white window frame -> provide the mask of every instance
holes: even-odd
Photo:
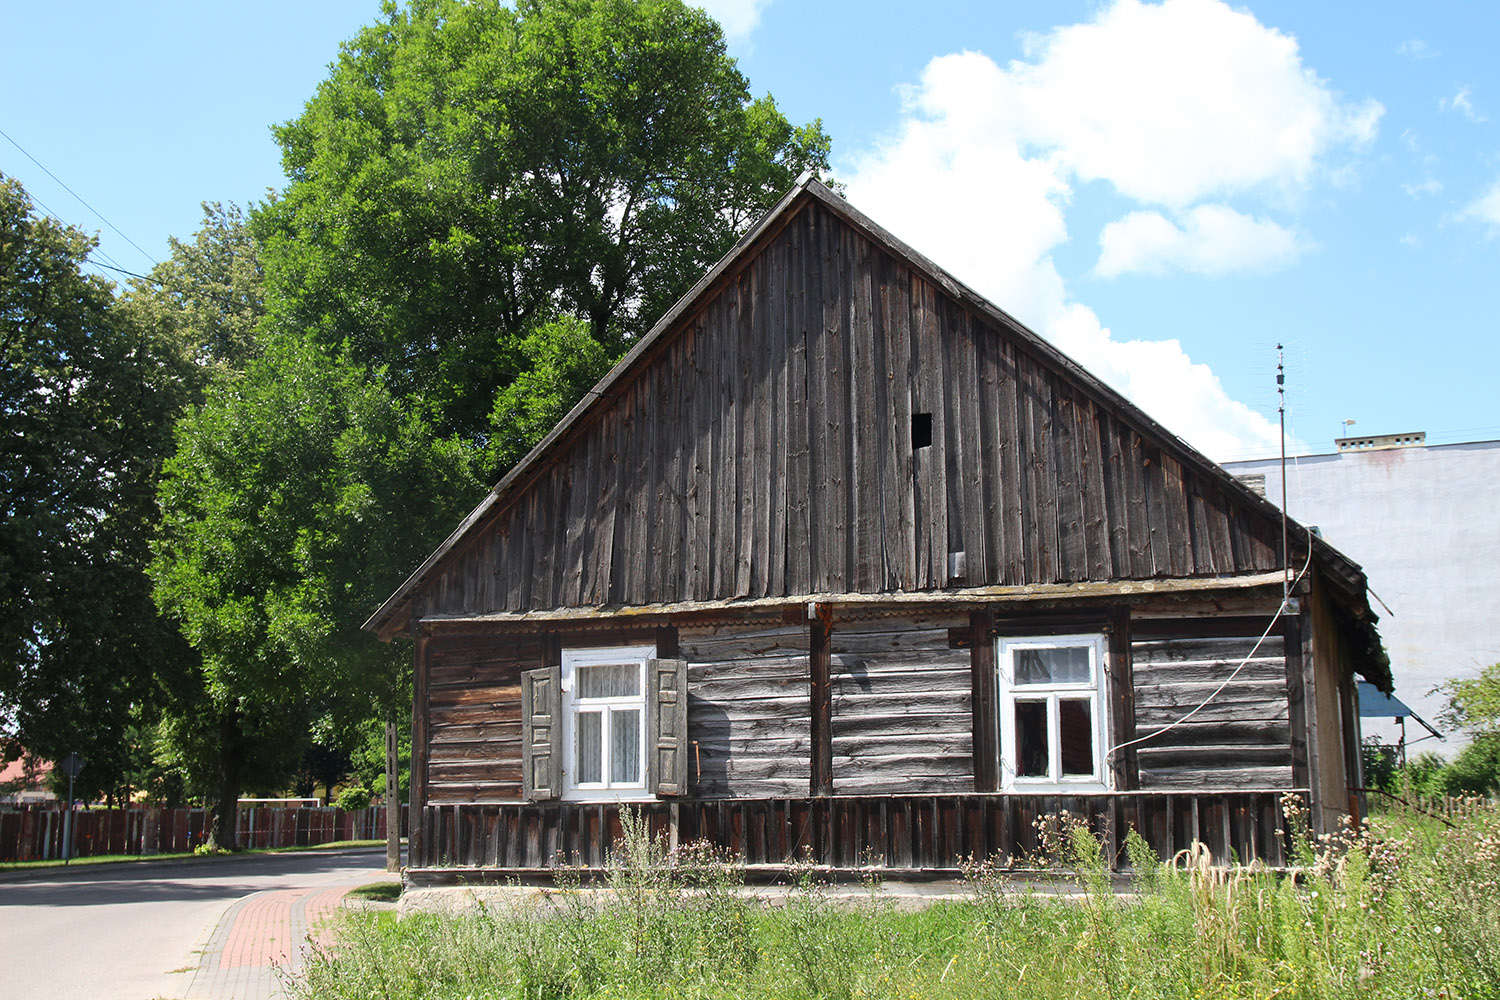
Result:
[[[1108,728],[1106,723],[1108,692],[1104,637],[1098,634],[997,638],[996,664],[999,677],[999,737],[1002,790],[1048,792],[1101,791],[1110,789],[1111,777],[1105,758]],[[1015,653],[1027,649],[1046,649],[1081,647],[1089,649],[1089,679],[1085,682],[1017,685],[1014,673]],[[1089,775],[1061,775],[1060,704],[1064,700],[1082,700],[1085,696],[1090,703],[1092,725],[1094,773]],[[1014,724],[1016,703],[1040,700],[1046,704],[1049,750],[1049,772],[1047,776],[1025,777],[1017,775],[1019,728]]]
[[[656,655],[655,646],[644,645],[569,649],[562,650],[560,681],[563,732],[561,768],[562,799],[577,801],[651,801],[649,765],[651,756],[647,753],[647,698],[650,691],[648,664]],[[637,664],[640,681],[637,696],[581,699],[576,695],[576,671],[579,666]],[[609,773],[613,731],[613,712],[623,710],[638,710],[640,777],[636,782],[613,782]],[[584,710],[601,710],[603,717],[601,731],[602,764],[606,779],[601,782],[578,783],[574,777],[578,756],[578,714]]]

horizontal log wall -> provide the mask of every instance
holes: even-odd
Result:
[[[834,789],[837,794],[901,794],[974,791],[970,650],[949,648],[949,628],[967,628],[969,620],[965,617],[896,618],[836,623],[831,635],[833,766]]]
[[[809,685],[809,634],[806,625],[764,624],[729,627],[681,627],[678,633],[679,655],[687,661],[688,683],[689,786],[695,796],[758,797],[807,794],[811,771],[811,719]]]
[[[455,635],[431,637],[427,645],[427,707],[426,802],[433,803],[518,800],[521,796],[520,672],[542,665],[542,639],[535,636]]]
[[[809,203],[620,381],[535,472],[480,522],[427,585],[422,598],[429,613],[459,615],[527,609],[854,592],[921,591],[960,585],[1049,583],[1232,574],[1276,568],[1279,528],[1262,512],[1180,458],[1176,442],[1152,438],[1068,373],[1048,365],[998,319],[967,306],[818,203]],[[913,422],[924,414],[931,420],[931,444],[913,445]],[[962,578],[949,576],[949,553],[966,553]]]
[[[1086,818],[1116,868],[1129,863],[1123,849],[1127,830],[1136,829],[1164,860],[1198,841],[1208,847],[1217,863],[1260,861],[1283,866],[1288,856],[1279,791],[1248,791],[1227,793],[1145,792],[1077,796],[965,795],[699,800],[634,805],[654,835],[666,838],[675,821],[679,842],[706,841],[724,848],[749,865],[777,866],[803,860],[844,869],[874,864],[896,871],[958,869],[967,858],[994,858],[1023,866],[1038,855],[1037,820],[1063,814]],[[602,868],[620,833],[619,805],[552,802],[548,804],[428,807],[422,817],[428,850],[407,875],[416,884],[458,880],[473,882],[522,870],[551,868],[562,862]]]
[[[1293,783],[1284,644],[1282,636],[1271,635],[1251,654],[1256,638],[1205,638],[1141,641],[1132,643],[1137,739],[1163,733],[1136,745],[1142,788],[1201,787],[1290,788]],[[1172,729],[1165,729],[1207,700],[1243,664],[1238,674],[1194,716]]]

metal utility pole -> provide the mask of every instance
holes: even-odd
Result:
[[[69,864],[73,853],[73,842],[74,780],[86,763],[76,752],[70,752],[62,762],[62,766],[68,777],[68,805],[64,824],[62,853],[65,866]]]
[[[1283,596],[1284,602],[1289,598],[1291,583],[1287,501],[1286,448],[1285,419],[1285,378],[1283,344],[1277,343],[1278,354],[1277,375],[1278,409],[1280,429],[1280,450],[1282,551],[1284,567],[1283,578]]]

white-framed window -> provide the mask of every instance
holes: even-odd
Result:
[[[1107,789],[1109,778],[1103,757],[1106,746],[1104,662],[1104,637],[1097,635],[1071,635],[1034,638],[1000,638],[997,647],[1000,705],[1000,736],[1002,788],[1009,790]]]
[[[563,650],[561,665],[561,691],[563,738],[561,767],[563,798],[579,800],[602,799],[615,800],[648,798],[646,741],[648,680],[647,665],[655,656],[654,645]]]

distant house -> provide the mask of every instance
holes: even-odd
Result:
[[[834,866],[953,869],[965,855],[1021,855],[1035,846],[1035,818],[1064,810],[1087,817],[1115,848],[1134,826],[1165,856],[1199,838],[1220,857],[1283,859],[1279,796],[1300,789],[1323,828],[1356,803],[1360,777],[1355,675],[1390,686],[1361,570],[1328,545],[1297,530],[1284,561],[1279,512],[1031,332],[873,223],[815,179],[794,188],[489,495],[365,625],[385,639],[413,639],[415,666],[411,857],[413,881],[472,880],[548,867],[561,857],[599,865],[626,805],[674,841],[706,838],[765,866],[804,856]],[[1286,561],[1296,578],[1291,609],[1281,614]]]
[[[23,752],[18,759],[4,763],[0,768],[0,805],[30,805],[55,803],[56,797],[46,786],[46,779],[54,765]]]

